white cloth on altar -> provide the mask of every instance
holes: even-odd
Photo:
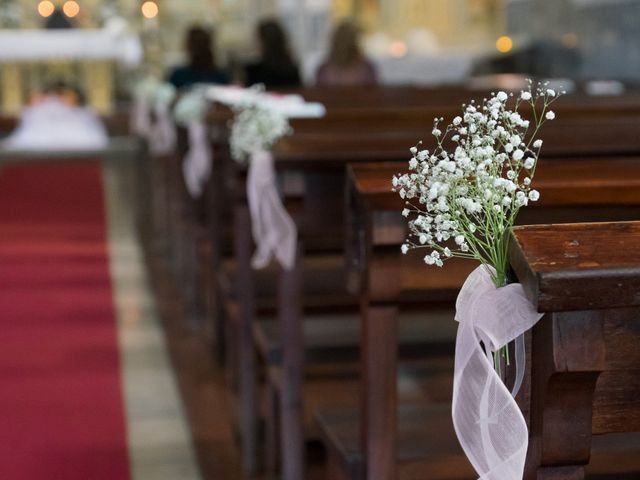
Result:
[[[488,267],[480,266],[469,275],[461,290],[456,303],[456,319],[459,323],[456,343],[452,414],[455,430],[462,447],[481,480],[522,480],[528,445],[528,432],[525,420],[515,400],[494,369],[491,354],[529,330],[542,316],[525,296],[522,285],[515,283],[498,289],[493,284]]]
[[[461,51],[453,51],[441,54],[427,55],[408,55],[400,58],[390,57],[372,57],[380,83],[387,85],[419,85],[423,86],[447,84],[457,84],[465,82],[471,73],[474,59],[471,54]]]
[[[54,150],[98,150],[106,148],[109,143],[109,138],[105,127],[99,117],[86,107],[73,107],[62,102],[58,97],[52,95],[47,97],[41,102],[33,106],[27,107],[22,112],[18,126],[13,133],[2,142],[2,148],[6,150],[32,150],[37,151]]]
[[[138,65],[142,59],[143,50],[138,36],[134,33],[104,29],[84,29],[26,30],[0,30],[0,62],[30,62],[55,59],[74,60],[115,60],[131,66]]]

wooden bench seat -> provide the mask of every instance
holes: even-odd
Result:
[[[436,478],[446,480],[475,480],[477,477],[457,441],[453,428],[449,404],[434,405],[426,405],[422,403],[412,405],[403,403],[398,412],[398,445],[399,480],[420,480]],[[329,461],[338,462],[342,476],[331,477],[338,479],[364,479],[364,475],[360,433],[360,408],[344,408],[319,412],[316,417],[324,438],[330,449],[329,454],[335,457]]]
[[[484,78],[481,87],[473,83],[466,85],[423,87],[404,86],[400,87],[387,86],[355,87],[307,87],[290,92],[300,94],[308,101],[320,102],[334,108],[349,108],[376,109],[381,107],[396,108],[413,107],[423,109],[434,106],[443,109],[449,108],[452,104],[459,106],[473,98],[480,99],[500,90],[510,91],[513,83],[504,84],[503,77],[497,75],[490,78]],[[600,116],[605,115],[609,112],[618,113],[637,111],[640,104],[640,95],[636,86],[631,85],[626,92],[620,95],[595,96],[586,94],[585,85],[578,83],[574,92],[561,98],[553,107],[563,108],[563,113],[569,110],[579,115],[591,113]]]
[[[394,110],[393,101],[381,109],[369,100],[353,103],[345,108],[339,101],[326,103],[328,111],[326,119],[294,121],[294,136],[282,139],[273,149],[276,169],[284,177],[291,173],[302,175],[331,173],[336,185],[342,185],[345,165],[350,162],[405,160],[409,157],[408,149],[420,140],[429,141],[433,116],[448,113],[439,107],[432,110],[423,103],[407,102]],[[585,106],[581,101],[570,102],[564,107],[559,102],[557,112],[560,121],[563,112],[574,112],[567,115],[563,135],[575,135],[570,144],[590,147],[607,140],[605,151],[610,151],[614,154],[628,153],[630,132],[636,132],[637,112],[632,102],[621,101],[609,108],[604,101]],[[236,229],[234,233],[235,251],[244,255],[245,260],[237,263],[243,266],[233,270],[233,277],[240,282],[240,286],[253,284],[249,278],[254,276],[246,260],[252,250],[249,225],[244,194],[244,169],[232,163],[226,154],[221,159],[233,165],[230,175],[222,177],[226,185],[233,185],[219,207],[234,211]],[[306,183],[302,194],[304,216],[299,217],[294,213],[305,249],[303,263],[309,242],[316,241],[326,225],[341,224],[328,216],[334,207],[334,203],[322,204],[329,198],[319,190],[313,191],[305,188],[312,183]],[[255,300],[236,296],[233,300],[239,302],[242,335],[257,333],[253,325],[247,326]],[[425,301],[434,290],[419,292],[421,274],[415,276],[404,275],[402,287],[404,292],[412,292],[414,285]],[[434,101],[432,105],[448,105],[452,115],[459,113],[460,106],[450,98],[439,101],[436,93],[428,102]],[[378,285],[381,289],[394,289],[396,280],[379,269]],[[556,143],[558,155],[568,156],[572,153],[566,149],[562,140],[551,141],[548,148],[545,136],[545,152],[552,152]],[[449,301],[455,297],[455,287],[462,283],[458,279],[445,286]],[[375,234],[382,238],[393,238],[397,232],[377,230]],[[291,318],[297,307],[297,300],[285,307]],[[342,199],[340,188],[331,190],[331,200]],[[601,120],[605,118],[625,117],[625,121],[613,121],[609,125]],[[283,343],[295,349],[295,334]],[[307,303],[304,287],[299,298],[301,304]],[[244,339],[239,345],[254,345],[254,339]],[[294,276],[284,281],[290,287],[296,283]],[[391,241],[385,245],[397,251],[398,244]],[[244,352],[244,356],[250,363],[253,352]],[[597,129],[609,133],[590,135]],[[340,231],[336,230],[335,240],[341,240]],[[462,92],[466,101],[470,96],[468,92]],[[615,133],[625,141],[615,141]],[[279,301],[272,296],[272,307]],[[339,209],[337,217],[341,216],[344,209]],[[307,202],[316,204],[308,209]],[[459,278],[465,278],[462,269]],[[252,397],[250,388],[246,397]],[[584,151],[580,157],[589,156]],[[227,289],[235,295],[234,289]]]
[[[303,287],[305,293],[303,305],[307,310],[320,310],[324,307],[357,307],[357,299],[344,288],[345,265],[343,256],[335,254],[308,256],[303,258],[301,267]],[[275,263],[263,269],[255,270],[255,288],[257,307],[258,312],[268,313],[275,311],[277,304],[277,281],[279,273],[279,267]],[[233,280],[236,276],[237,264],[233,259],[226,259],[223,263],[223,271],[219,273],[219,282],[225,293],[225,298],[234,302],[238,295]]]
[[[356,408],[359,404],[359,364],[355,362],[347,362],[337,359],[331,363],[308,365],[305,370],[305,377],[308,381],[305,391],[304,402],[304,415],[308,442],[320,438],[318,426],[314,420],[316,412],[336,409],[341,410],[346,406]],[[404,403],[449,403],[451,398],[453,366],[453,357],[449,355],[433,355],[426,362],[424,359],[404,360],[398,365],[398,395]],[[279,391],[278,387],[283,381],[281,368],[276,366],[268,368],[269,384],[273,388],[276,395]]]
[[[401,449],[401,437],[395,442],[395,428],[388,422],[396,417],[398,400],[395,395],[396,325],[401,292],[409,286],[427,293],[434,288],[434,280],[458,263],[448,263],[444,269],[426,267],[421,261],[422,252],[412,251],[404,258],[398,250],[406,235],[406,220],[399,213],[405,203],[390,189],[390,178],[406,168],[405,164],[376,164],[351,166],[351,190],[347,197],[350,203],[349,226],[349,268],[350,290],[363,298],[362,318],[367,328],[362,337],[363,359],[363,411],[367,420],[361,425],[354,420],[357,438],[366,439],[362,460],[368,465],[366,479],[380,479],[403,478],[401,467],[398,471],[390,458],[395,458],[395,449]],[[614,157],[576,160],[546,159],[539,162],[534,186],[541,192],[541,201],[522,211],[526,219],[567,221],[579,215],[596,219],[598,215],[637,218],[640,204],[640,157]],[[340,425],[324,422],[327,441],[334,441],[336,437],[329,431],[333,428],[340,429]],[[461,269],[459,274],[457,289],[461,286],[466,273]]]
[[[403,480],[419,480],[435,478],[448,480],[477,479],[458,443],[452,426],[450,405],[426,405],[422,403],[413,405],[402,402],[398,416],[398,479]],[[330,478],[362,479],[362,451],[360,447],[359,428],[360,417],[358,408],[352,407],[319,410],[316,419],[326,443],[331,446],[330,454],[336,457],[333,461],[339,462],[340,471],[343,476]],[[591,460],[586,470],[588,480],[628,480],[637,479],[640,468],[640,434],[618,434],[595,438]]]
[[[401,357],[425,357],[444,354],[452,354],[455,339],[456,325],[454,318],[454,311],[450,303],[434,309],[405,312],[400,315],[398,339]],[[305,315],[303,330],[306,360],[310,362],[319,361],[337,361],[347,353],[347,358],[356,359],[360,336],[360,318],[356,311],[350,314],[340,314],[335,312],[329,314]],[[259,318],[254,329],[256,343],[262,356],[270,362],[276,364],[281,361],[281,349],[282,345],[279,324],[276,318]]]
[[[322,444],[323,434],[316,420],[317,412],[330,412],[341,411],[347,408],[357,409],[360,401],[359,392],[359,364],[355,362],[347,362],[336,359],[332,364],[308,364],[305,371],[305,394],[303,398],[303,417],[306,445]],[[423,402],[449,404],[452,388],[453,359],[451,355],[438,356],[432,355],[428,361],[420,360],[404,360],[398,367],[398,394],[402,402],[414,404]],[[283,381],[282,368],[272,366],[269,370],[269,380],[267,384],[269,401],[272,409],[271,414],[266,416],[265,432],[267,476],[275,476],[280,441],[277,423],[279,419],[278,408],[274,408],[279,402],[279,394]],[[331,456],[325,451],[321,461],[325,462]],[[314,460],[308,459],[311,465]]]

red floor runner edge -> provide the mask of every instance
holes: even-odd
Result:
[[[101,165],[97,162],[41,163],[5,166],[0,173],[0,479],[17,480],[59,479],[63,480],[90,479],[126,480],[130,478],[116,323],[109,273]]]

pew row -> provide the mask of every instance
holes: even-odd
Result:
[[[328,116],[326,121],[302,120],[294,122],[295,134],[282,140],[275,148],[276,166],[282,174],[284,184],[288,184],[291,177],[300,184],[300,176],[307,176],[303,187],[287,203],[293,210],[302,209],[300,230],[303,234],[303,251],[314,250],[314,242],[321,240],[316,234],[331,231],[330,246],[341,248],[343,232],[340,218],[344,209],[339,204],[344,165],[350,162],[400,160],[407,157],[408,147],[428,136],[434,114],[442,114],[442,108],[405,108],[406,114],[394,107],[380,108],[366,102],[348,107],[328,103]],[[622,155],[637,152],[635,137],[637,118],[631,105],[635,102],[617,102],[609,108],[605,102],[593,102],[597,114],[577,101],[565,110],[570,115],[556,141],[545,138],[545,152],[553,152],[557,155],[577,155],[576,148],[583,148],[580,154],[586,156],[596,149],[598,154]],[[214,168],[221,164],[227,172],[219,176],[215,173],[209,186],[217,200],[207,203],[207,210],[214,217],[206,227],[211,258],[222,259],[229,252],[228,243],[234,236],[229,234],[225,240],[220,238],[223,228],[215,228],[210,225],[225,225],[224,218],[231,218],[232,203],[227,199],[243,197],[243,171],[230,161],[225,144],[227,135],[223,134],[212,143],[221,153],[215,156]],[[247,261],[241,269],[237,260],[224,280],[220,281],[212,297],[228,297],[230,282],[238,284],[231,296],[235,305],[229,310],[231,321],[224,323],[234,325],[235,333],[226,336],[244,338],[227,341],[228,364],[237,360],[236,352],[243,352],[240,357],[252,355],[255,341],[265,357],[264,337],[252,321],[249,327],[239,325],[244,309],[252,310],[254,306],[242,290],[247,290],[246,273],[241,273],[244,267],[249,269]],[[211,119],[216,128],[224,130],[229,116],[217,106]],[[294,342],[280,340],[281,346],[267,349],[281,360],[287,355],[282,351]],[[249,228],[245,225],[243,232],[246,244],[243,248],[248,259],[252,249]],[[212,265],[213,275],[224,269],[218,259],[199,262],[207,270],[207,261]],[[331,195],[321,195],[317,183],[325,184],[334,183]],[[255,375],[254,369],[235,367],[239,375]],[[593,119],[605,114],[613,120],[607,124]],[[275,307],[279,302],[272,290],[270,307]],[[255,447],[245,449],[248,453],[246,458],[255,457]],[[255,397],[255,387],[246,388],[249,397]],[[305,220],[313,209],[317,216],[311,221]],[[333,214],[334,208],[338,215],[325,221],[328,213]],[[253,420],[244,422],[246,433],[248,423],[256,423],[255,414]],[[273,375],[277,378],[295,378],[298,373],[288,377]],[[233,240],[239,248],[237,234]],[[450,114],[460,111],[458,105]],[[252,409],[256,410],[256,403],[254,399]],[[215,317],[225,318],[218,312]],[[553,135],[551,129],[544,134]],[[192,270],[187,276],[195,275]],[[441,101],[450,105],[451,101]],[[220,332],[223,326],[217,325]]]
[[[330,453],[333,478],[358,478],[375,479],[416,478],[416,471],[429,478],[473,478],[463,460],[448,462],[436,473],[431,458],[434,435],[443,441],[452,436],[431,428],[431,420],[440,418],[442,412],[427,406],[410,414],[397,401],[396,382],[398,311],[402,303],[402,295],[410,291],[423,293],[426,298],[441,297],[444,291],[452,298],[475,266],[473,262],[452,260],[442,269],[424,266],[419,251],[411,251],[404,257],[398,248],[406,236],[406,220],[400,214],[404,202],[390,188],[390,178],[406,167],[402,164],[394,163],[381,164],[377,163],[350,166],[348,199],[349,209],[347,256],[349,289],[362,298],[362,404],[360,410],[320,412],[317,417]],[[539,162],[535,185],[541,193],[541,201],[522,211],[519,221],[525,223],[575,220],[636,219],[640,208],[640,158],[608,158],[575,161],[545,160]],[[456,441],[447,446],[452,455],[461,455]],[[421,432],[416,434],[416,423],[422,426]],[[425,310],[425,321],[429,322],[429,312]],[[422,450],[415,447],[416,443],[422,444]],[[396,460],[404,463],[399,469]],[[342,477],[335,476],[337,471],[342,472]],[[456,465],[459,471],[451,473]]]

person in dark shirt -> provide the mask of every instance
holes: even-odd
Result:
[[[266,88],[295,88],[301,85],[299,70],[292,58],[285,33],[280,25],[275,20],[267,20],[260,23],[258,27],[258,37],[261,57],[259,61],[245,66],[245,84],[249,86],[260,83],[264,84]]]
[[[213,35],[209,31],[199,27],[193,27],[188,30],[186,38],[186,48],[189,60],[187,65],[174,69],[170,74],[168,78],[169,83],[173,84],[178,89],[189,87],[194,84],[201,83],[229,84],[228,74],[216,67],[214,52],[212,45],[213,41]]]
[[[70,29],[75,28],[74,21],[64,15],[61,9],[58,6],[54,11],[47,19],[46,17],[44,28],[47,29]]]

